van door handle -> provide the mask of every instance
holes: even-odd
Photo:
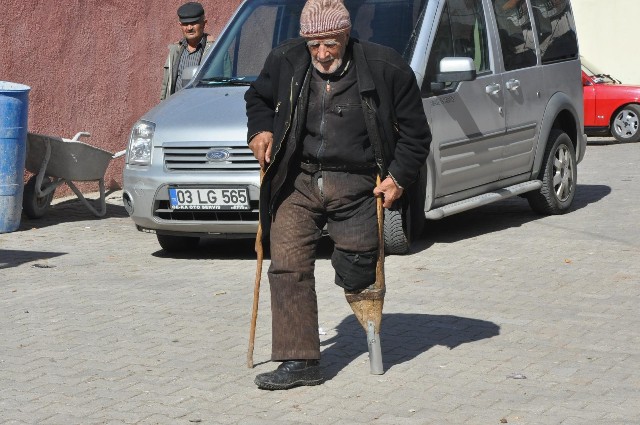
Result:
[[[485,92],[489,95],[496,95],[500,92],[501,88],[500,84],[496,83],[495,84],[491,84],[485,87]]]
[[[508,80],[505,85],[507,89],[513,91],[517,90],[520,86],[520,81],[516,79],[510,79],[512,80]]]

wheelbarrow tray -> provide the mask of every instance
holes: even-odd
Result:
[[[114,155],[109,152],[82,142],[65,139],[59,137],[32,133],[28,133],[26,151],[26,169],[35,174],[39,173],[46,156],[47,140],[51,148],[49,160],[44,171],[45,176],[63,179],[69,181],[96,181],[103,178],[108,166]]]
[[[69,186],[79,199],[95,216],[100,217],[105,216],[106,210],[104,175],[111,160],[124,155],[126,151],[121,151],[115,154],[79,141],[79,137],[91,135],[86,132],[78,132],[73,139],[66,139],[56,136],[44,135],[28,132],[27,139],[25,168],[33,174],[25,186],[23,200],[23,211],[31,218],[41,218],[50,205],[55,190],[62,184]],[[96,199],[97,207],[89,202],[72,181],[98,181],[100,197]]]

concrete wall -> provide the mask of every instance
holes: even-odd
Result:
[[[181,37],[176,10],[185,0],[29,0],[3,0],[0,34],[0,80],[16,82],[30,86],[29,131],[70,137],[79,131],[89,131],[92,135],[86,142],[113,152],[125,149],[130,128],[139,117],[158,102],[164,61],[167,54],[167,45]],[[216,36],[239,4],[241,0],[201,0],[207,14],[207,32]],[[112,189],[121,185],[123,159],[111,161],[105,180]]]
[[[636,52],[635,42],[637,35],[637,25],[640,20],[640,0],[571,0],[575,16],[580,46],[581,54],[602,71],[609,74],[625,83],[640,85],[640,55]]]

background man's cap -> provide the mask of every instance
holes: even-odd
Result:
[[[180,23],[193,23],[198,21],[204,17],[204,11],[203,7],[200,3],[196,2],[187,2],[178,8],[177,12],[179,19]]]
[[[327,37],[339,34],[348,31],[351,27],[350,15],[342,0],[308,0],[302,10],[300,22],[300,36],[307,38]]]

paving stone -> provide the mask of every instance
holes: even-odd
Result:
[[[511,424],[634,424],[640,416],[640,335],[640,226],[640,144],[590,144],[584,162],[579,165],[578,189],[572,211],[565,215],[545,217],[532,213],[524,199],[514,198],[428,224],[410,255],[386,257],[387,292],[381,336],[385,375],[370,375],[365,335],[339,290],[333,283],[330,244],[322,244],[316,266],[323,362],[329,379],[323,385],[280,392],[259,391],[253,383],[255,374],[271,370],[269,292],[265,274],[262,281],[254,357],[255,369],[245,367],[255,267],[253,241],[223,240],[204,241],[196,253],[172,256],[161,251],[154,236],[138,232],[119,203],[119,191],[110,195],[107,217],[96,220],[80,203],[62,198],[41,221],[24,218],[19,231],[0,235],[0,339],[0,424],[335,424],[492,424],[504,419]]]

